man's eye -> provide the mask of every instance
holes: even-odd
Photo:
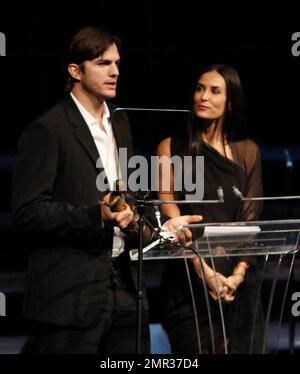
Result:
[[[111,63],[108,61],[99,61],[97,65],[108,65]]]

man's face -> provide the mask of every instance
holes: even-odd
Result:
[[[103,54],[103,55],[94,59],[90,61],[85,61],[82,66],[80,70],[80,84],[83,90],[87,91],[90,94],[99,98],[105,99],[114,98],[116,95],[117,82],[119,74],[119,70],[120,56],[116,45],[112,44]]]

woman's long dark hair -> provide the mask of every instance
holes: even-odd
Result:
[[[224,79],[226,84],[226,90],[227,100],[226,102],[222,128],[222,139],[224,151],[225,151],[225,142],[236,141],[247,138],[246,113],[246,108],[244,95],[239,75],[233,67],[226,65],[215,64],[207,67],[200,71],[199,78],[206,73],[215,71],[221,75]],[[201,134],[205,127],[205,120],[199,118],[194,115],[189,128],[188,147],[187,151],[188,155],[196,156],[200,153],[202,144],[201,139]]]

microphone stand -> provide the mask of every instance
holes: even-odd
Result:
[[[244,196],[240,190],[235,186],[232,187],[232,188],[234,195],[242,201],[266,201],[285,200],[295,200],[300,199],[300,195],[290,196],[284,196],[266,197],[244,197]]]
[[[137,324],[136,347],[136,353],[141,354],[142,333],[142,317],[143,295],[143,235],[145,224],[149,227],[152,232],[157,232],[148,221],[144,216],[144,210],[145,206],[150,206],[154,207],[155,211],[155,215],[158,222],[159,229],[161,229],[161,224],[159,211],[158,207],[162,204],[168,204],[172,203],[179,204],[209,204],[224,203],[223,191],[222,187],[217,188],[217,192],[219,199],[215,200],[150,200],[146,200],[147,195],[142,199],[138,197],[135,200],[135,204],[139,217],[138,221],[139,233],[138,263],[137,286]]]
[[[138,225],[139,238],[138,257],[138,262],[137,285],[137,322],[136,345],[136,353],[141,355],[142,335],[142,324],[143,298],[144,294],[143,289],[143,236],[145,225],[147,224],[153,234],[157,232],[153,226],[148,222],[144,216],[144,211],[145,205],[149,205],[149,201],[146,201],[146,196],[142,199],[139,198],[135,199],[135,205],[137,209],[137,213],[139,214]],[[161,228],[161,225],[158,226]]]
[[[139,215],[138,225],[139,229],[139,237],[138,260],[138,268],[137,291],[137,325],[136,348],[136,353],[139,354],[141,353],[142,327],[142,317],[143,295],[143,284],[142,280],[143,268],[143,238],[144,226],[145,224],[142,210],[143,210],[144,205],[140,204],[136,207]]]

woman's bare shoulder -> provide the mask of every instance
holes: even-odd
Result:
[[[171,150],[170,152],[171,142],[171,137],[170,137],[163,139],[159,144],[157,148],[157,154],[160,155],[165,155],[170,156]]]

